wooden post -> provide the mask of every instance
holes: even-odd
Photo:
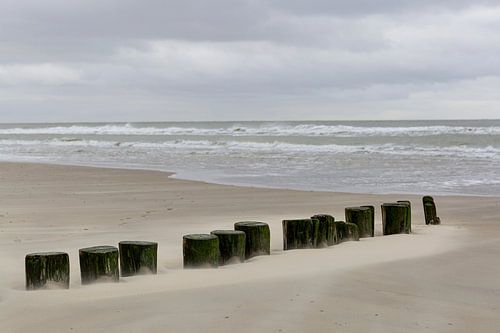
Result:
[[[192,234],[183,236],[183,258],[184,268],[206,268],[210,267],[217,268],[219,264],[219,240],[217,236],[208,234]]]
[[[118,248],[111,246],[96,246],[94,247],[84,248],[79,250],[79,256],[81,276],[81,280],[82,284],[89,284],[95,282],[119,282],[118,255]]]
[[[434,203],[425,203],[424,206],[424,212],[426,224],[431,224],[435,225],[436,224],[440,224],[440,219],[441,218],[437,217],[436,208]]]
[[[412,221],[411,214],[411,202],[407,200],[399,200],[401,201],[397,201],[397,203],[405,204],[407,208],[406,212],[405,229],[405,230],[409,231],[406,233],[411,233],[411,219]]]
[[[407,221],[408,213],[408,205],[403,203],[385,203],[381,205],[382,216],[383,234],[386,235],[404,233],[410,233],[411,229],[411,222]]]
[[[424,196],[423,199],[425,222],[427,224],[439,224],[441,223],[440,219],[437,215],[437,212],[434,200],[431,196]]]
[[[313,234],[315,233],[315,229],[319,224],[318,220],[315,219],[316,223],[313,224],[313,219],[297,219],[293,220],[282,220],[283,232],[283,242],[284,250],[311,248],[313,247]]]
[[[325,214],[319,214],[312,216],[311,219],[315,219],[319,221],[320,225],[320,229],[326,228],[326,246],[332,246],[337,243],[337,235],[335,225],[335,220],[333,216]]]
[[[345,222],[343,221],[334,221],[334,223],[336,227],[336,235],[337,243],[335,244],[341,243],[343,240],[345,232],[346,234],[346,229]]]
[[[245,261],[245,243],[246,237],[245,232],[241,231],[229,230],[214,230],[210,234],[217,236],[219,240],[219,247],[220,257],[219,264],[224,265],[234,263],[241,263]]]
[[[347,223],[355,223],[358,227],[359,233],[359,237],[363,238],[364,237],[373,237],[374,232],[372,222],[371,214],[371,209],[367,207],[346,207],[345,210],[345,219]]]
[[[370,218],[371,224],[371,228],[372,232],[371,237],[374,237],[375,223],[375,207],[372,205],[364,205],[360,207],[365,207],[370,209],[370,214],[371,214]]]
[[[423,196],[423,198],[422,199],[424,204],[428,202],[434,202],[434,200],[432,196]]]
[[[156,242],[138,241],[119,241],[120,266],[121,276],[125,277],[140,274],[157,274],[157,251],[158,245]]]
[[[346,241],[359,241],[359,233],[357,225],[353,224],[354,223],[349,223],[342,221],[335,221],[338,242],[340,243]]]
[[[246,259],[261,255],[270,255],[270,230],[268,224],[262,222],[248,221],[241,222],[234,223],[235,230],[242,231],[246,233],[245,256]]]
[[[25,258],[26,289],[31,290],[43,288],[53,288],[68,289],[70,280],[69,257],[67,253],[61,252],[42,252],[40,253],[35,253],[27,254]]]
[[[357,225],[352,223],[345,222],[346,227],[346,231],[347,231],[344,236],[346,240],[355,241],[359,241],[360,238],[359,233],[359,229]]]

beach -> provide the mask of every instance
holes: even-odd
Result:
[[[143,333],[180,333],[467,332],[500,332],[500,38],[500,1],[139,1],[0,1],[0,222],[0,333]]]
[[[339,193],[229,186],[176,179],[166,172],[2,162],[0,168],[0,332],[32,332],[42,330],[49,332],[295,332],[358,331],[383,332],[421,331],[444,332],[495,332],[500,322],[500,267],[497,263],[500,250],[500,198],[492,196],[434,196],[443,225],[425,226],[420,195],[395,195]],[[263,221],[271,226],[271,255],[255,257],[243,264],[224,266],[217,269],[182,269],[182,234],[207,233],[215,229],[232,229],[235,222],[246,220]],[[321,249],[283,251],[281,221],[288,218],[304,218],[320,213],[330,214],[343,221],[344,207],[365,204],[376,206],[376,236]],[[96,245],[116,245],[123,240],[149,240],[158,242],[158,274],[123,278],[117,284],[105,283],[84,286],[80,284],[78,249]],[[70,254],[71,277],[70,290],[25,291],[24,257],[28,252],[64,251]],[[409,199],[412,203],[412,235],[381,236],[380,203]]]

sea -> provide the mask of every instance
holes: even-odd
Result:
[[[175,177],[223,184],[321,191],[367,193],[416,193],[421,194],[500,195],[500,120],[430,120],[426,121],[313,121],[241,122],[173,122],[0,124],[0,160],[158,170],[175,172]]]

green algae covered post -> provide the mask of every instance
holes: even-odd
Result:
[[[26,255],[25,260],[26,289],[31,290],[46,288],[53,288],[68,289],[70,280],[69,257],[67,253],[61,252],[42,252],[40,253],[31,253]]]
[[[425,219],[425,223],[428,224],[439,224],[441,223],[440,219],[437,215],[437,212],[435,203],[433,197],[429,196],[424,196],[422,200],[423,200],[424,213]]]
[[[282,221],[283,233],[283,250],[315,248],[320,248],[328,246],[327,241],[328,225],[327,221],[313,217],[309,219],[302,219],[284,220]]]
[[[241,263],[245,261],[245,246],[246,236],[245,232],[241,231],[231,230],[214,230],[210,234],[217,236],[219,240],[219,249],[220,255],[219,264],[224,265],[234,263]]]
[[[337,243],[335,244],[338,244],[342,242],[344,238],[344,234],[346,233],[346,229],[345,222],[343,221],[334,221],[336,232],[336,237]]]
[[[382,216],[383,234],[385,235],[405,233],[410,233],[411,229],[411,224],[407,221],[408,215],[408,205],[404,203],[385,203],[381,205]]]
[[[399,200],[401,201],[397,201],[397,203],[405,204],[407,208],[406,213],[407,214],[405,224],[405,233],[411,233],[411,219],[412,221],[411,214],[411,202],[407,200]]]
[[[270,255],[270,232],[269,225],[263,222],[249,221],[242,221],[234,224],[234,229],[236,230],[245,232],[246,237],[245,252],[245,258],[249,259],[256,256],[265,255]]]
[[[141,274],[157,274],[157,253],[158,245],[156,242],[140,241],[119,241],[120,267],[121,275],[123,277]]]
[[[342,221],[335,221],[336,230],[338,243],[344,242],[347,241],[359,241],[359,231],[357,225],[353,224],[354,223],[349,223]]]
[[[374,237],[375,223],[375,207],[372,205],[364,205],[360,207],[365,207],[370,209],[370,214],[371,214],[370,218],[371,224],[371,228],[372,232],[371,237]]]
[[[346,240],[355,241],[359,241],[360,237],[359,233],[359,229],[357,225],[353,223],[351,223],[345,222],[346,228],[346,234],[345,232],[344,239]]]
[[[192,234],[183,236],[183,260],[184,268],[217,268],[219,264],[219,240],[217,236],[209,234]]]
[[[363,238],[366,237],[373,237],[374,232],[372,222],[372,212],[370,208],[366,207],[346,207],[345,210],[345,221],[348,223],[352,223],[358,225],[359,237]]]
[[[81,276],[81,280],[82,284],[89,284],[95,282],[119,282],[119,273],[118,260],[119,254],[117,248],[112,246],[93,246],[95,247],[84,248],[79,250],[79,256]]]
[[[283,246],[284,250],[311,248],[313,247],[312,238],[313,240],[313,219],[296,219],[292,220],[282,220],[283,234]]]
[[[333,216],[325,214],[318,214],[311,217],[311,219],[315,219],[319,221],[320,226],[319,227],[320,231],[319,235],[322,237],[326,237],[326,241],[326,246],[332,246],[337,243],[337,238],[335,226],[335,219]],[[318,247],[325,247],[325,243],[324,245],[325,240],[322,238],[318,240]]]
[[[312,237],[311,241],[313,249],[314,248],[322,248],[327,246],[326,243],[326,234],[327,230],[326,228],[326,224],[322,224],[318,219],[312,218],[311,219]]]

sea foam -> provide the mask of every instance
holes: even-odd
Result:
[[[159,127],[151,126],[141,126],[128,123],[126,124],[111,124],[90,126],[74,125],[46,127],[24,127],[0,128],[0,135],[31,135],[35,134],[76,135],[130,135],[153,136],[163,135],[222,136],[312,136],[352,137],[391,136],[420,136],[443,135],[500,135],[500,126],[484,126],[478,127],[470,126],[431,126],[373,127],[359,126],[306,124],[290,125],[284,124],[278,125],[272,124],[257,126],[247,126],[231,125],[227,127],[208,128],[210,127],[176,126]]]

